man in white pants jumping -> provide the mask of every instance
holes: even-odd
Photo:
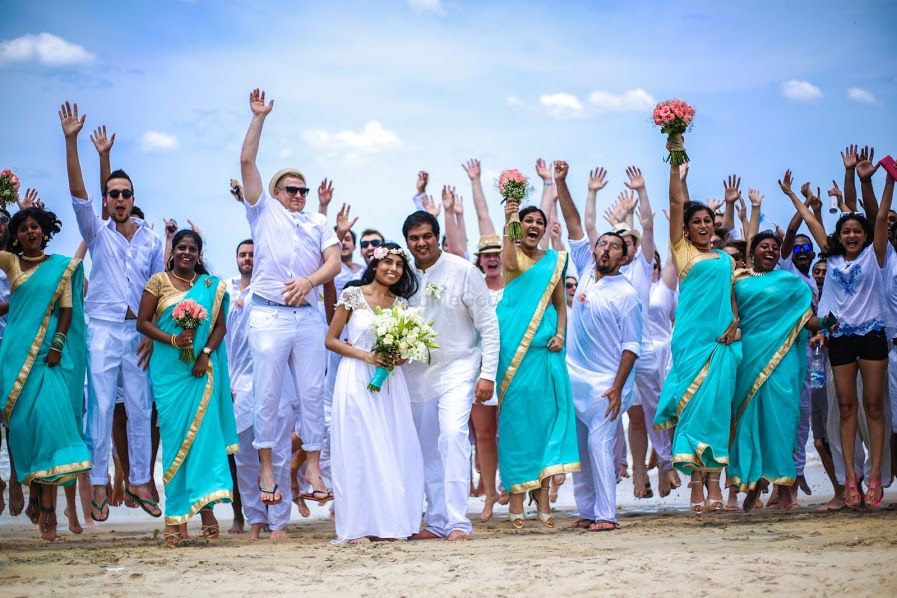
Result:
[[[253,360],[253,384],[255,396],[254,445],[259,450],[259,485],[262,501],[269,505],[292,502],[289,474],[292,425],[286,425],[285,416],[292,410],[282,402],[285,375],[289,373],[298,395],[303,447],[307,454],[306,480],[313,488],[313,500],[324,501],[332,498],[321,476],[320,453],[326,441],[323,395],[326,355],[324,344],[326,325],[322,312],[317,309],[318,294],[316,288],[332,280],[340,270],[339,241],[323,215],[304,211],[308,189],[304,174],[289,167],[275,174],[268,186],[269,197],[264,191],[256,160],[264,120],[273,108],[273,100],[266,105],[264,92],[257,89],[249,94],[252,119],[240,153],[245,205],[254,243],[254,267],[251,282],[252,294],[248,336]],[[271,540],[285,539],[287,531],[272,527]]]
[[[468,425],[474,395],[478,403],[492,399],[499,353],[499,332],[497,318],[482,274],[469,261],[439,250],[439,225],[434,216],[419,210],[408,217],[403,226],[403,234],[415,261],[414,268],[420,282],[419,290],[408,302],[423,309],[425,319],[433,322],[438,335],[439,349],[432,350],[430,363],[408,363],[404,370],[412,402],[412,408],[424,459],[425,492],[427,500],[426,528],[411,539],[446,538],[453,541],[469,539],[473,528],[467,516],[471,450]]]

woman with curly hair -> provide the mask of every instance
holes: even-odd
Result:
[[[10,426],[9,443],[18,479],[24,484],[30,484],[40,499],[38,524],[41,538],[51,542],[57,538],[55,509],[58,486],[72,486],[79,474],[91,468],[90,455],[82,435],[83,383],[86,365],[83,306],[83,269],[80,259],[44,252],[51,238],[61,230],[61,223],[53,212],[22,202],[22,208],[10,219],[5,251],[0,251],[0,268],[6,273],[11,289],[6,329],[0,351],[0,377],[2,414]]]

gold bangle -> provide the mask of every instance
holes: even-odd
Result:
[[[178,348],[179,348],[177,344],[177,335],[172,333],[171,337],[170,342],[173,347]]]

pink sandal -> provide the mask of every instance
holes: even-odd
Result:
[[[845,500],[846,506],[852,509],[858,509],[862,501],[862,498],[858,489],[856,480],[852,481],[854,482],[846,481],[845,488]]]
[[[871,507],[880,508],[884,497],[881,481],[880,480],[876,482],[869,482],[865,496],[865,504]],[[874,501],[874,497],[877,490],[879,492],[878,499]]]

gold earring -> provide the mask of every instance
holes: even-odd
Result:
[[[48,241],[49,240],[49,236],[47,235],[43,235],[43,239],[44,241]]]

